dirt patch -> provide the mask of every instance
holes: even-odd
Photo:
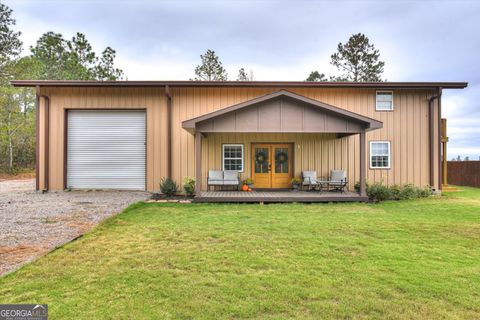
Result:
[[[11,270],[13,265],[25,264],[26,263],[34,260],[38,257],[48,252],[49,249],[41,246],[37,246],[17,245],[19,246],[7,247],[0,247],[0,275],[7,272]]]

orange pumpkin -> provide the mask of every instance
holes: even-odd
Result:
[[[248,191],[249,189],[248,185],[244,184],[241,189],[243,191]]]

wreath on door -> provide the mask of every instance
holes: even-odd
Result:
[[[287,153],[283,151],[276,154],[276,159],[275,159],[278,164],[283,164],[287,163],[288,159],[288,155]]]
[[[255,159],[258,164],[265,164],[267,161],[267,156],[265,152],[261,151],[256,154]]]

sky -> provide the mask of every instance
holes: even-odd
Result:
[[[26,53],[39,37],[47,31],[62,33],[65,38],[71,38],[77,31],[85,34],[98,54],[108,45],[117,51],[116,65],[124,71],[129,80],[186,80],[194,77],[194,67],[200,63],[200,55],[208,49],[215,50],[228,72],[230,79],[235,80],[239,69],[252,70],[255,80],[302,81],[314,69],[329,75],[338,75],[337,71],[330,63],[330,57],[339,42],[346,42],[353,33],[364,33],[380,52],[385,65],[384,77],[389,81],[468,81],[470,86],[463,90],[444,90],[442,100],[442,116],[448,118],[448,159],[459,156],[479,160],[480,154],[480,0],[446,1],[396,1],[392,0],[360,1],[310,1],[302,0],[208,1],[196,0],[158,1],[138,0],[134,1],[112,0],[3,0],[13,11]]]

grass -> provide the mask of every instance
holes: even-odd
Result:
[[[66,245],[12,274],[0,279],[0,303],[48,303],[51,319],[87,319],[110,318],[152,319],[185,318],[211,319],[218,318],[260,318],[267,319],[290,318],[388,318],[392,319],[419,318],[425,319],[480,318],[480,189],[463,188],[462,192],[451,193],[439,198],[372,204],[275,205],[151,204],[135,204],[116,217],[108,220],[79,240]]]

